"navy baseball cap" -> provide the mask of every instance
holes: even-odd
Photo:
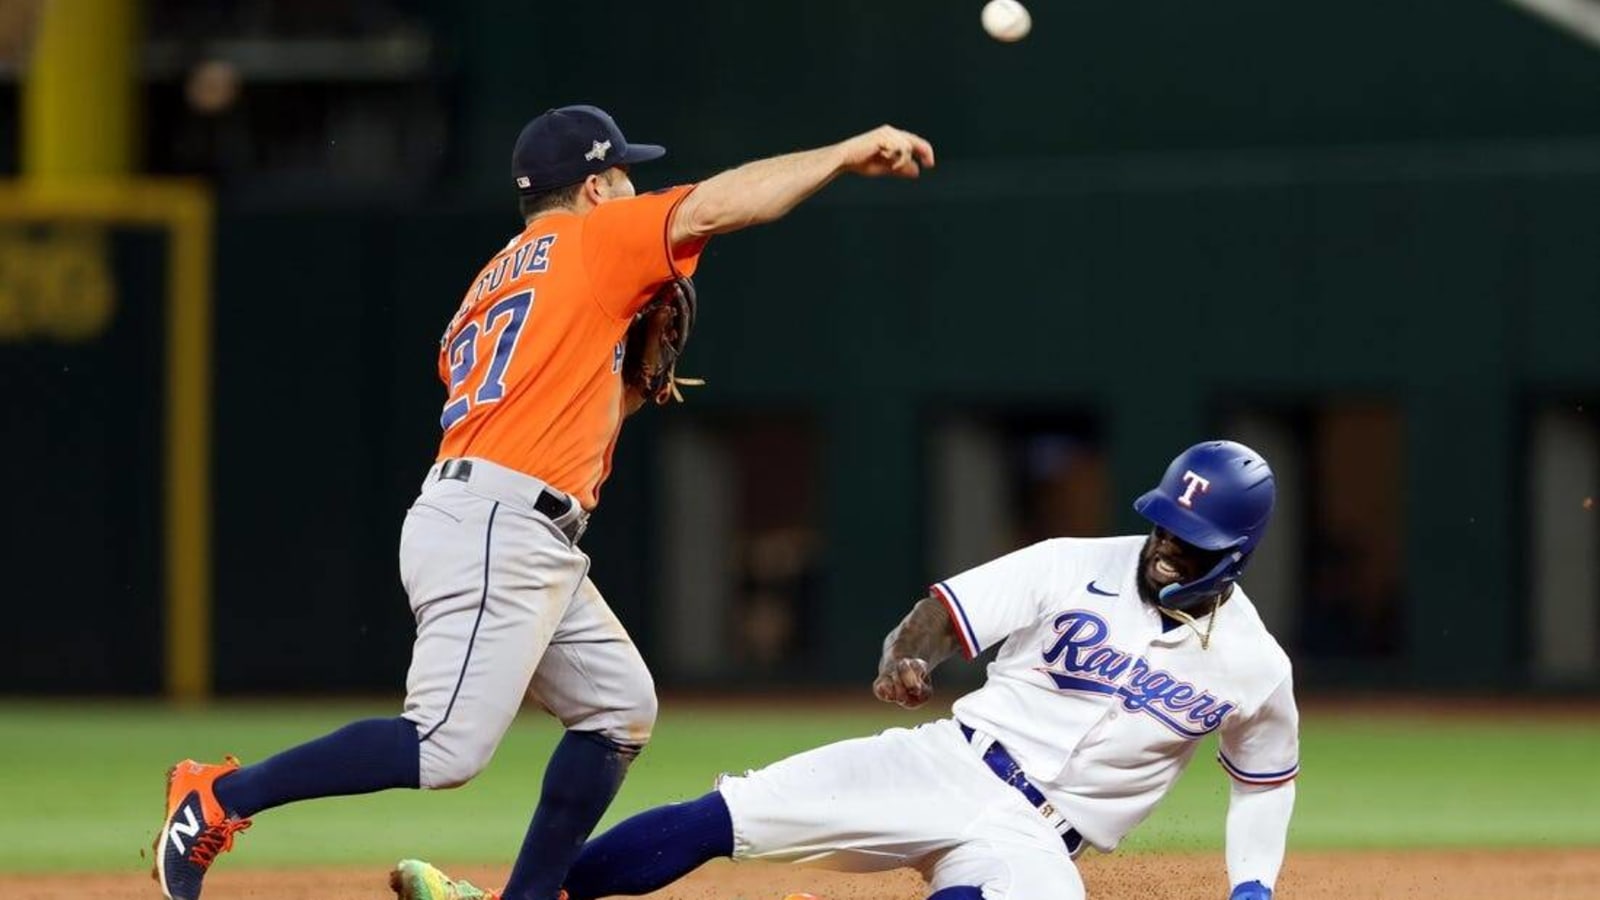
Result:
[[[512,161],[513,182],[520,194],[533,194],[571,185],[613,166],[636,164],[665,156],[665,147],[651,144],[629,144],[610,114],[592,105],[571,105],[546,111],[529,122],[521,131],[514,146]]]

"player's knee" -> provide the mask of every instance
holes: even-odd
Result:
[[[652,683],[649,690],[639,697],[631,712],[629,728],[630,732],[629,740],[641,747],[649,741],[657,718],[659,703]]]
[[[610,724],[600,731],[609,740],[621,746],[641,749],[650,741],[658,712],[658,703],[653,684],[648,684],[646,689],[635,693],[617,712]]]
[[[447,789],[462,786],[471,780],[486,768],[493,756],[496,747],[493,743],[478,741],[459,741],[449,744],[426,741],[421,746],[420,783],[424,789]]]
[[[646,678],[625,696],[614,697],[602,708],[587,710],[575,715],[561,717],[563,724],[569,731],[593,733],[620,747],[642,749],[650,740],[657,717],[658,705],[653,682]]]

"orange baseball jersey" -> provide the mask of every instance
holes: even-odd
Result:
[[[576,497],[587,510],[596,506],[599,487],[608,475],[623,416],[622,366],[626,332],[634,314],[675,274],[693,274],[704,242],[673,249],[666,236],[672,210],[694,187],[687,185],[603,203],[585,215],[558,213],[539,216],[486,265],[471,286],[442,338],[438,370],[449,391],[440,422],[444,432],[438,458],[478,457],[524,472]]]

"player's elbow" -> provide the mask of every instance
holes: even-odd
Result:
[[[1292,797],[1294,793],[1295,779],[1266,783],[1258,783],[1246,782],[1235,779],[1230,779],[1232,793],[1238,795],[1253,795],[1270,793],[1278,791],[1286,791],[1288,796]]]

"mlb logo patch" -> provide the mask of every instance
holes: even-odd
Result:
[[[521,189],[526,189],[531,187],[531,181],[529,177],[525,176],[518,176],[516,179],[516,186]]]

